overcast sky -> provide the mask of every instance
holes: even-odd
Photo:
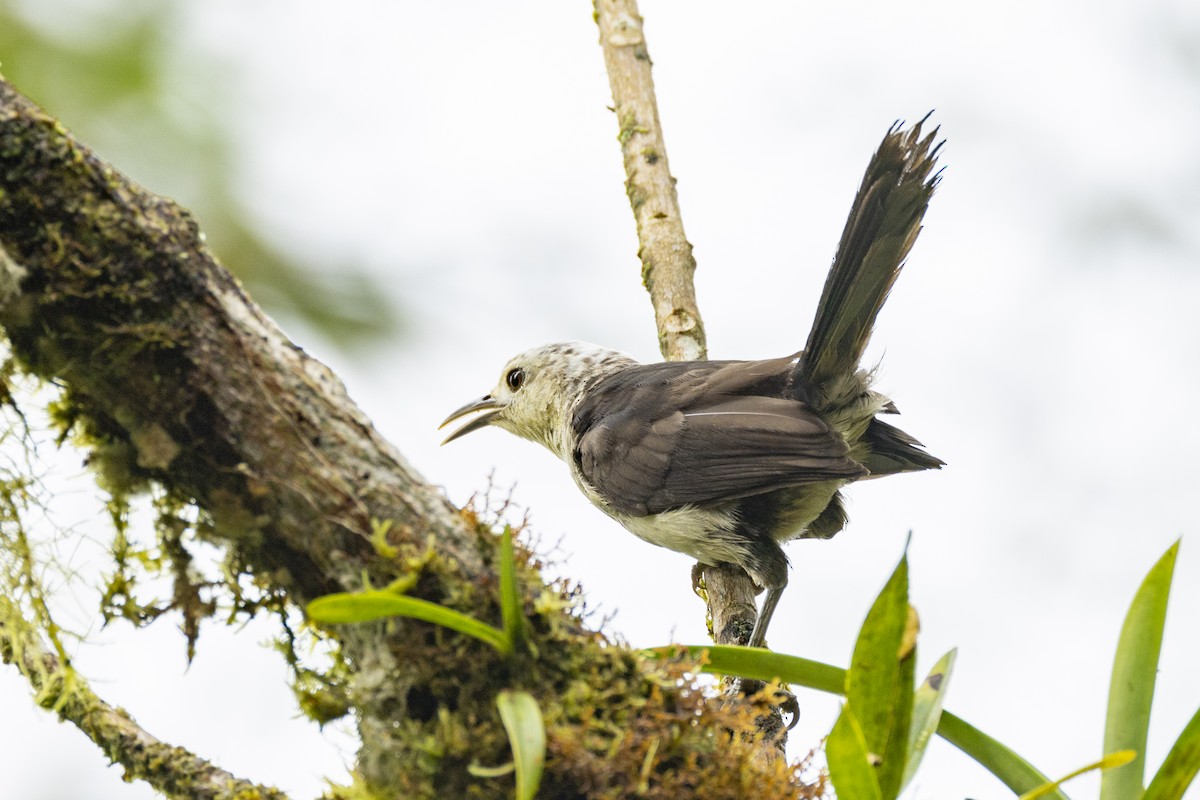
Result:
[[[944,177],[910,260],[881,316],[868,358],[882,361],[878,384],[903,410],[899,423],[949,464],[943,471],[877,481],[848,490],[851,525],[833,541],[792,543],[793,578],[770,631],[774,649],[845,665],[865,611],[895,564],[911,529],[912,598],[922,618],[918,672],[954,646],[960,650],[946,706],[1056,777],[1099,757],[1111,659],[1124,612],[1144,574],[1175,538],[1184,537],[1167,626],[1149,752],[1153,769],[1200,703],[1200,547],[1193,466],[1200,439],[1190,400],[1200,391],[1200,148],[1200,8],[1189,2],[840,3],[641,2],[672,170],[699,267],[695,281],[713,358],[779,357],[801,347],[850,201],[873,149],[894,120],[933,115],[942,128]],[[435,425],[450,411],[491,388],[508,356],[544,341],[585,339],[657,360],[652,314],[643,290],[609,92],[587,2],[311,2],[187,2],[176,69],[188,70],[188,53],[207,52],[229,67],[225,111],[237,119],[239,184],[260,228],[318,263],[354,255],[377,270],[406,316],[404,337],[349,357],[290,319],[280,321],[291,337],[334,367],[380,428],[428,478],[461,503],[492,480],[530,512],[533,529],[615,632],[636,646],[704,641],[703,604],[690,594],[688,558],[641,543],[588,505],[550,454],[499,431],[482,431],[443,449]],[[186,671],[179,636],[168,624],[134,635],[117,628],[78,654],[82,671],[156,735],[214,758],[234,773],[309,797],[345,774],[346,740],[295,719],[281,662],[262,645],[270,630],[206,631],[196,662]],[[123,784],[84,737],[32,708],[18,675],[1,673],[0,769],[14,798],[148,799],[148,788]],[[909,798],[1011,798],[999,782],[945,742],[935,741]],[[801,689],[802,719],[790,742],[800,756],[832,726],[837,701]],[[1070,784],[1072,797],[1095,797],[1096,779]]]

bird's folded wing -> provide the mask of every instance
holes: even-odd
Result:
[[[589,418],[576,418],[578,438],[576,464],[584,480],[620,513],[639,515],[654,514],[689,504],[704,504],[732,500],[809,482],[863,477],[868,470],[849,457],[846,443],[803,403],[794,400],[757,396],[726,396],[674,409],[667,398],[658,402],[649,392],[640,392],[619,407],[596,407]]]

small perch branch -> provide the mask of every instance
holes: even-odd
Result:
[[[670,173],[657,107],[649,57],[635,0],[595,0],[595,13],[620,130],[619,136],[627,179],[626,187],[636,221],[643,278],[654,308],[661,352],[666,360],[694,360],[707,358],[705,333],[694,290],[693,279],[696,263],[684,232],[674,180]]]
[[[0,659],[15,665],[35,690],[40,705],[56,711],[61,719],[75,725],[113,761],[124,766],[127,779],[143,780],[166,796],[183,800],[234,800],[251,797],[267,800],[287,800],[288,796],[281,791],[241,779],[184,749],[163,743],[141,728],[124,710],[111,706],[94,693],[85,681],[67,667],[37,639],[34,627],[23,618],[12,603],[0,596]]]
[[[636,222],[645,285],[651,295],[662,354],[668,360],[696,360],[707,358],[706,338],[695,295],[693,279],[696,263],[684,232],[674,179],[670,174],[651,72],[652,68],[636,0],[594,0],[595,15],[620,129],[619,135],[626,175],[626,187]],[[718,644],[746,644],[752,631],[756,612],[754,601],[756,588],[747,574],[737,567],[703,567],[709,615],[713,622],[713,634]],[[777,753],[772,745],[762,749],[764,758],[773,759]]]

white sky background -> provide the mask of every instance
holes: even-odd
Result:
[[[884,360],[878,383],[904,411],[899,423],[950,464],[945,470],[851,487],[849,528],[832,541],[792,543],[793,578],[770,632],[774,649],[846,664],[859,623],[895,563],[911,528],[912,597],[922,617],[919,672],[952,646],[960,651],[946,706],[1056,777],[1099,757],[1109,671],[1122,616],[1144,574],[1176,537],[1184,536],[1167,626],[1149,749],[1152,769],[1200,703],[1200,556],[1192,468],[1200,437],[1189,399],[1198,394],[1200,337],[1200,11],[1188,2],[842,3],[641,2],[671,166],[699,266],[696,282],[713,358],[770,358],[801,348],[842,223],[869,156],[895,118],[918,119],[933,107],[946,140],[943,180],[911,258],[882,315],[868,358]],[[657,359],[651,309],[643,291],[605,70],[587,2],[298,3],[190,2],[177,67],[186,72],[190,52],[216,52],[229,68],[228,111],[242,122],[239,160],[246,197],[272,235],[319,264],[355,252],[379,271],[407,315],[407,336],[352,361],[288,319],[284,329],[341,373],[355,398],[424,475],[460,503],[493,477],[527,507],[542,541],[560,543],[562,573],[579,580],[612,629],[636,646],[704,641],[703,604],[689,592],[689,559],[642,543],[591,508],[550,454],[496,430],[477,433],[443,450],[435,424],[448,412],[491,388],[508,356],[542,342],[578,337]],[[279,658],[261,646],[266,627],[233,634],[208,626],[190,671],[170,622],[132,636],[122,627],[78,655],[84,673],[158,737],[196,750],[234,772],[311,798],[348,758],[295,715]],[[0,670],[0,773],[12,798],[151,798],[144,785],[124,785],[80,733],[35,710],[18,675]],[[910,798],[1007,798],[1012,794],[955,748],[936,740]],[[804,690],[790,752],[801,755],[832,726],[836,701]],[[1073,798],[1096,796],[1091,776],[1068,786]]]

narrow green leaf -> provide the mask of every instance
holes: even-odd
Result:
[[[1104,772],[1101,779],[1100,800],[1126,800],[1139,797],[1144,790],[1145,756],[1148,729],[1168,599],[1179,543],[1177,540],[1148,573],[1132,602],[1123,624],[1117,648],[1110,687],[1103,752],[1133,749],[1138,755],[1129,766]]]
[[[527,691],[503,690],[497,696],[496,701],[502,721],[508,735],[513,754],[516,774],[516,800],[532,800],[537,793],[544,765],[546,743],[543,719],[536,700]]]
[[[760,649],[730,646],[699,645],[686,647],[690,657],[699,659],[707,654],[708,662],[700,668],[706,673],[729,674],[762,680],[779,679],[787,683],[839,695],[844,693],[846,671],[838,667],[800,657],[770,652]],[[1015,793],[1026,792],[1046,782],[1050,779],[1008,748],[948,711],[942,712],[937,729],[938,735],[957,747],[993,774]],[[649,658],[665,658],[680,650],[679,646],[668,646],[641,651]],[[1067,800],[1065,795],[1055,792],[1047,796],[1055,800]]]
[[[898,794],[907,759],[906,754],[913,696],[913,669],[916,621],[908,603],[908,563],[904,555],[869,611],[857,639],[846,681],[847,702],[860,728],[868,750],[875,758],[881,797],[890,800]]]
[[[1148,786],[1141,800],[1180,800],[1200,770],[1200,710],[1199,708],[1175,742],[1157,773]]]
[[[765,681],[778,679],[784,682],[839,695],[843,694],[845,683],[845,670],[816,661],[757,648],[733,646],[701,645],[685,647],[690,657],[696,659],[707,659],[701,668],[705,673],[727,674]],[[662,658],[670,656],[680,650],[679,645],[644,650],[642,654],[652,658]]]
[[[504,631],[513,647],[525,641],[525,621],[515,575],[515,558],[513,548],[511,527],[506,525],[501,540],[499,555],[499,571],[501,608]]]
[[[1018,794],[1035,789],[1050,781],[1047,777],[1010,749],[948,711],[943,711],[937,733],[943,738],[970,756],[1003,782],[1009,789]],[[1054,800],[1069,800],[1064,794],[1055,789],[1045,796]]]
[[[826,742],[825,748],[830,777],[838,796],[855,800],[882,800],[881,790],[862,731],[850,709],[849,704],[845,704]]]
[[[941,717],[945,695],[950,679],[956,657],[956,650],[952,649],[936,663],[923,683],[916,689],[909,733],[908,755],[900,788],[901,792],[910,783],[920,765],[929,742],[937,728]]]
[[[770,652],[761,649],[731,646],[698,645],[685,647],[690,657],[699,659],[707,654],[708,662],[700,668],[706,673],[727,674],[762,680],[780,679],[784,682],[843,696],[847,672],[839,667],[799,657]],[[961,750],[993,774],[1015,793],[1028,791],[1049,781],[1047,777],[1010,749],[948,711],[943,711],[937,726],[937,734]],[[677,645],[641,651],[649,658],[667,658],[680,649]],[[1067,800],[1066,796],[1056,792],[1048,796],[1055,800]]]
[[[1137,754],[1131,750],[1123,750],[1108,755],[1098,761],[1078,769],[1055,781],[1047,783],[1021,795],[1017,800],[1040,800],[1047,797],[1064,783],[1076,777],[1098,769],[1105,770],[1125,765],[1133,761]]]
[[[363,592],[330,594],[313,600],[306,609],[310,619],[327,624],[361,623],[392,616],[398,616],[421,620],[448,628],[480,640],[507,654],[512,648],[511,640],[504,632],[458,611],[427,601],[384,590],[368,590]]]

